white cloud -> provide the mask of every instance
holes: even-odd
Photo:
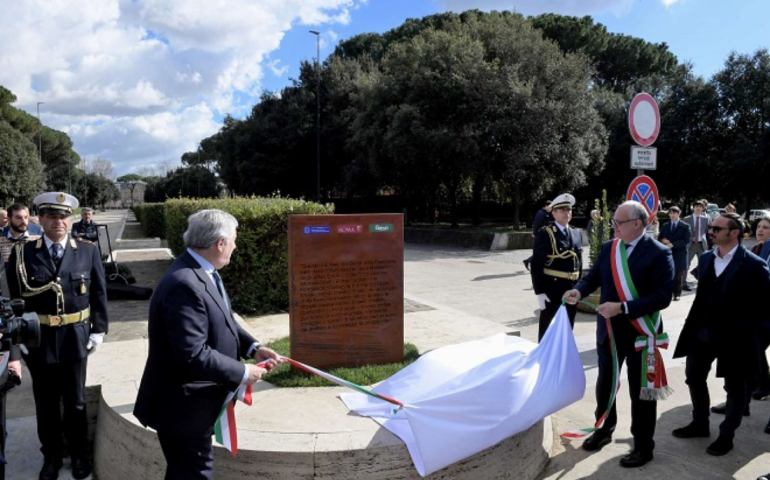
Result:
[[[439,2],[446,10],[459,12],[471,9],[477,9],[485,11],[496,10],[514,10],[525,15],[538,15],[544,13],[553,13],[578,16],[591,15],[608,12],[618,15],[622,15],[628,12],[635,0],[439,0]],[[660,0],[670,2],[675,0]]]
[[[37,101],[42,101],[41,116],[45,124],[69,132],[80,156],[105,158],[115,163],[118,174],[125,173],[138,165],[179,159],[182,153],[196,148],[197,141],[218,131],[218,119],[226,113],[238,114],[249,109],[261,90],[260,82],[266,68],[276,75],[284,75],[286,68],[268,56],[277,49],[286,32],[296,24],[316,25],[347,24],[350,20],[350,12],[366,0],[25,0],[20,2],[1,0],[0,7],[0,83],[18,96],[16,106],[34,114]]]

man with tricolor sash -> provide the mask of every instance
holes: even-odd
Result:
[[[598,377],[596,387],[597,407],[595,413],[596,423],[591,436],[582,444],[585,450],[598,451],[610,442],[617,422],[615,399],[619,384],[619,373],[625,361],[628,368],[628,383],[632,406],[631,432],[634,438],[633,451],[620,459],[620,465],[627,468],[643,466],[653,458],[657,400],[664,399],[670,394],[660,349],[668,347],[668,336],[664,333],[660,312],[670,304],[673,290],[675,273],[671,250],[644,233],[650,216],[640,202],[627,201],[616,210],[612,221],[616,238],[603,244],[597,261],[575,288],[564,294],[565,301],[573,304],[601,287],[600,304],[597,308],[597,335]]]
[[[233,452],[237,449],[235,434],[233,398],[249,403],[250,387],[281,361],[274,351],[263,346],[234,319],[229,299],[218,271],[227,265],[235,248],[237,221],[232,215],[220,210],[202,210],[190,216],[183,239],[187,248],[169,268],[160,282],[151,301],[148,328],[149,352],[133,413],[141,423],[156,430],[160,445],[167,462],[166,480],[210,480],[214,478],[212,436],[216,431],[217,439]],[[240,358],[252,358],[262,363],[255,365],[241,363]]]
[[[710,399],[707,380],[713,361],[717,361],[716,376],[724,379],[724,388],[727,394],[724,419],[720,424],[718,438],[706,448],[709,455],[723,456],[733,449],[735,432],[740,425],[749,400],[755,376],[759,373],[760,356],[765,354],[760,342],[762,322],[767,321],[766,309],[756,307],[770,289],[770,273],[766,262],[746,249],[740,242],[745,226],[742,219],[736,213],[725,213],[715,218],[708,228],[710,238],[716,248],[699,257],[699,286],[691,309],[687,317],[674,354],[675,358],[686,357],[685,375],[692,403],[692,423],[674,430],[672,434],[678,438],[710,437],[709,418]]]

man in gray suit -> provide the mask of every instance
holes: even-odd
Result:
[[[693,213],[682,220],[690,226],[692,234],[688,251],[687,268],[690,272],[692,260],[696,255],[699,256],[703,253],[708,250],[708,242],[707,238],[708,228],[711,223],[710,217],[704,213],[706,205],[702,201],[698,200],[693,205]],[[690,291],[691,289],[685,280],[683,286],[683,290]]]

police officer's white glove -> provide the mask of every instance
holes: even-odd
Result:
[[[89,355],[95,352],[103,343],[104,333],[90,333],[86,348],[89,352]]]
[[[540,310],[544,310],[546,307],[546,302],[550,302],[550,300],[546,294],[537,294],[538,303]]]

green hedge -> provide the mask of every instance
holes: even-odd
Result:
[[[133,208],[136,215],[138,210],[141,213],[136,216],[142,225],[145,236],[152,238],[157,237],[163,239],[165,238],[165,203],[147,203]]]
[[[278,198],[240,198],[236,199],[170,199],[165,202],[165,215],[166,237],[173,254],[178,255],[184,251],[183,234],[187,227],[187,219],[191,214],[204,209],[219,209],[229,212],[238,220],[237,246],[230,263],[221,273],[235,311],[246,314],[275,312],[288,309],[288,215],[293,214],[333,214],[333,206],[304,201]]]

